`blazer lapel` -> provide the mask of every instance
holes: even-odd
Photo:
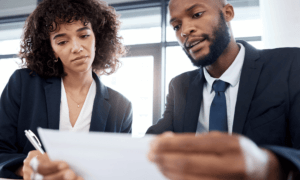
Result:
[[[184,122],[183,120],[184,125],[183,132],[196,132],[198,121],[200,109],[200,106],[202,101],[203,89],[203,85],[205,81],[205,80],[202,68],[199,69],[199,73],[196,77],[195,75],[195,79],[191,81],[191,83],[187,93],[187,97],[184,116]]]
[[[95,73],[93,73],[93,77],[96,83],[96,95],[94,100],[94,104],[92,114],[91,122],[90,127],[90,131],[97,131],[104,132],[106,127],[106,124],[108,117],[111,105],[106,101],[109,97],[108,91],[106,86],[103,85],[100,81],[98,77]]]
[[[257,61],[260,57],[258,50],[257,50],[245,42],[241,41],[238,41],[243,44],[245,48],[245,58],[244,63],[241,74],[239,87],[236,105],[235,112],[233,128],[233,132],[241,134],[246,120],[250,105],[252,98],[256,88],[256,85],[258,81],[263,64],[263,62],[259,61]]]
[[[46,98],[47,111],[48,115],[48,127],[51,129],[59,129],[60,112],[61,92],[61,80],[62,79],[53,77],[53,78],[46,79],[46,81],[44,85],[45,94]]]

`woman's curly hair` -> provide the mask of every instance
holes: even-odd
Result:
[[[54,63],[55,56],[50,41],[50,32],[55,31],[59,24],[68,23],[79,20],[86,25],[90,22],[95,35],[96,47],[95,58],[92,65],[93,71],[102,74],[110,74],[116,71],[120,65],[119,58],[127,52],[121,42],[121,38],[118,33],[120,22],[118,16],[113,8],[107,5],[107,3],[97,0],[43,0],[30,15],[25,22],[24,31],[21,42],[21,49],[19,54],[24,66],[45,78],[52,77],[64,77],[65,75],[61,61]]]

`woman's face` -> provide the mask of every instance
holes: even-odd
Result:
[[[51,45],[53,49],[55,57],[60,59],[62,61],[64,72],[68,74],[81,73],[85,72],[90,71],[95,57],[95,36],[92,29],[91,25],[89,22],[86,27],[81,21],[75,21],[71,23],[60,24],[56,31],[50,33],[50,37]]]

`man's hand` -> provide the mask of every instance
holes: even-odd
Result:
[[[282,179],[282,171],[275,155],[271,152],[260,148],[253,142],[247,138],[239,135],[229,135],[225,133],[213,132],[196,136],[193,134],[175,134],[168,132],[159,136],[152,142],[150,151],[148,156],[149,160],[157,164],[161,172],[168,178],[172,180],[195,180],[202,179],[206,180],[221,179],[228,179],[232,180],[249,179],[261,180],[268,179]]]

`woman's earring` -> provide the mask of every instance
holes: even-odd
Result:
[[[57,61],[58,63],[58,59],[54,59],[55,64]]]

